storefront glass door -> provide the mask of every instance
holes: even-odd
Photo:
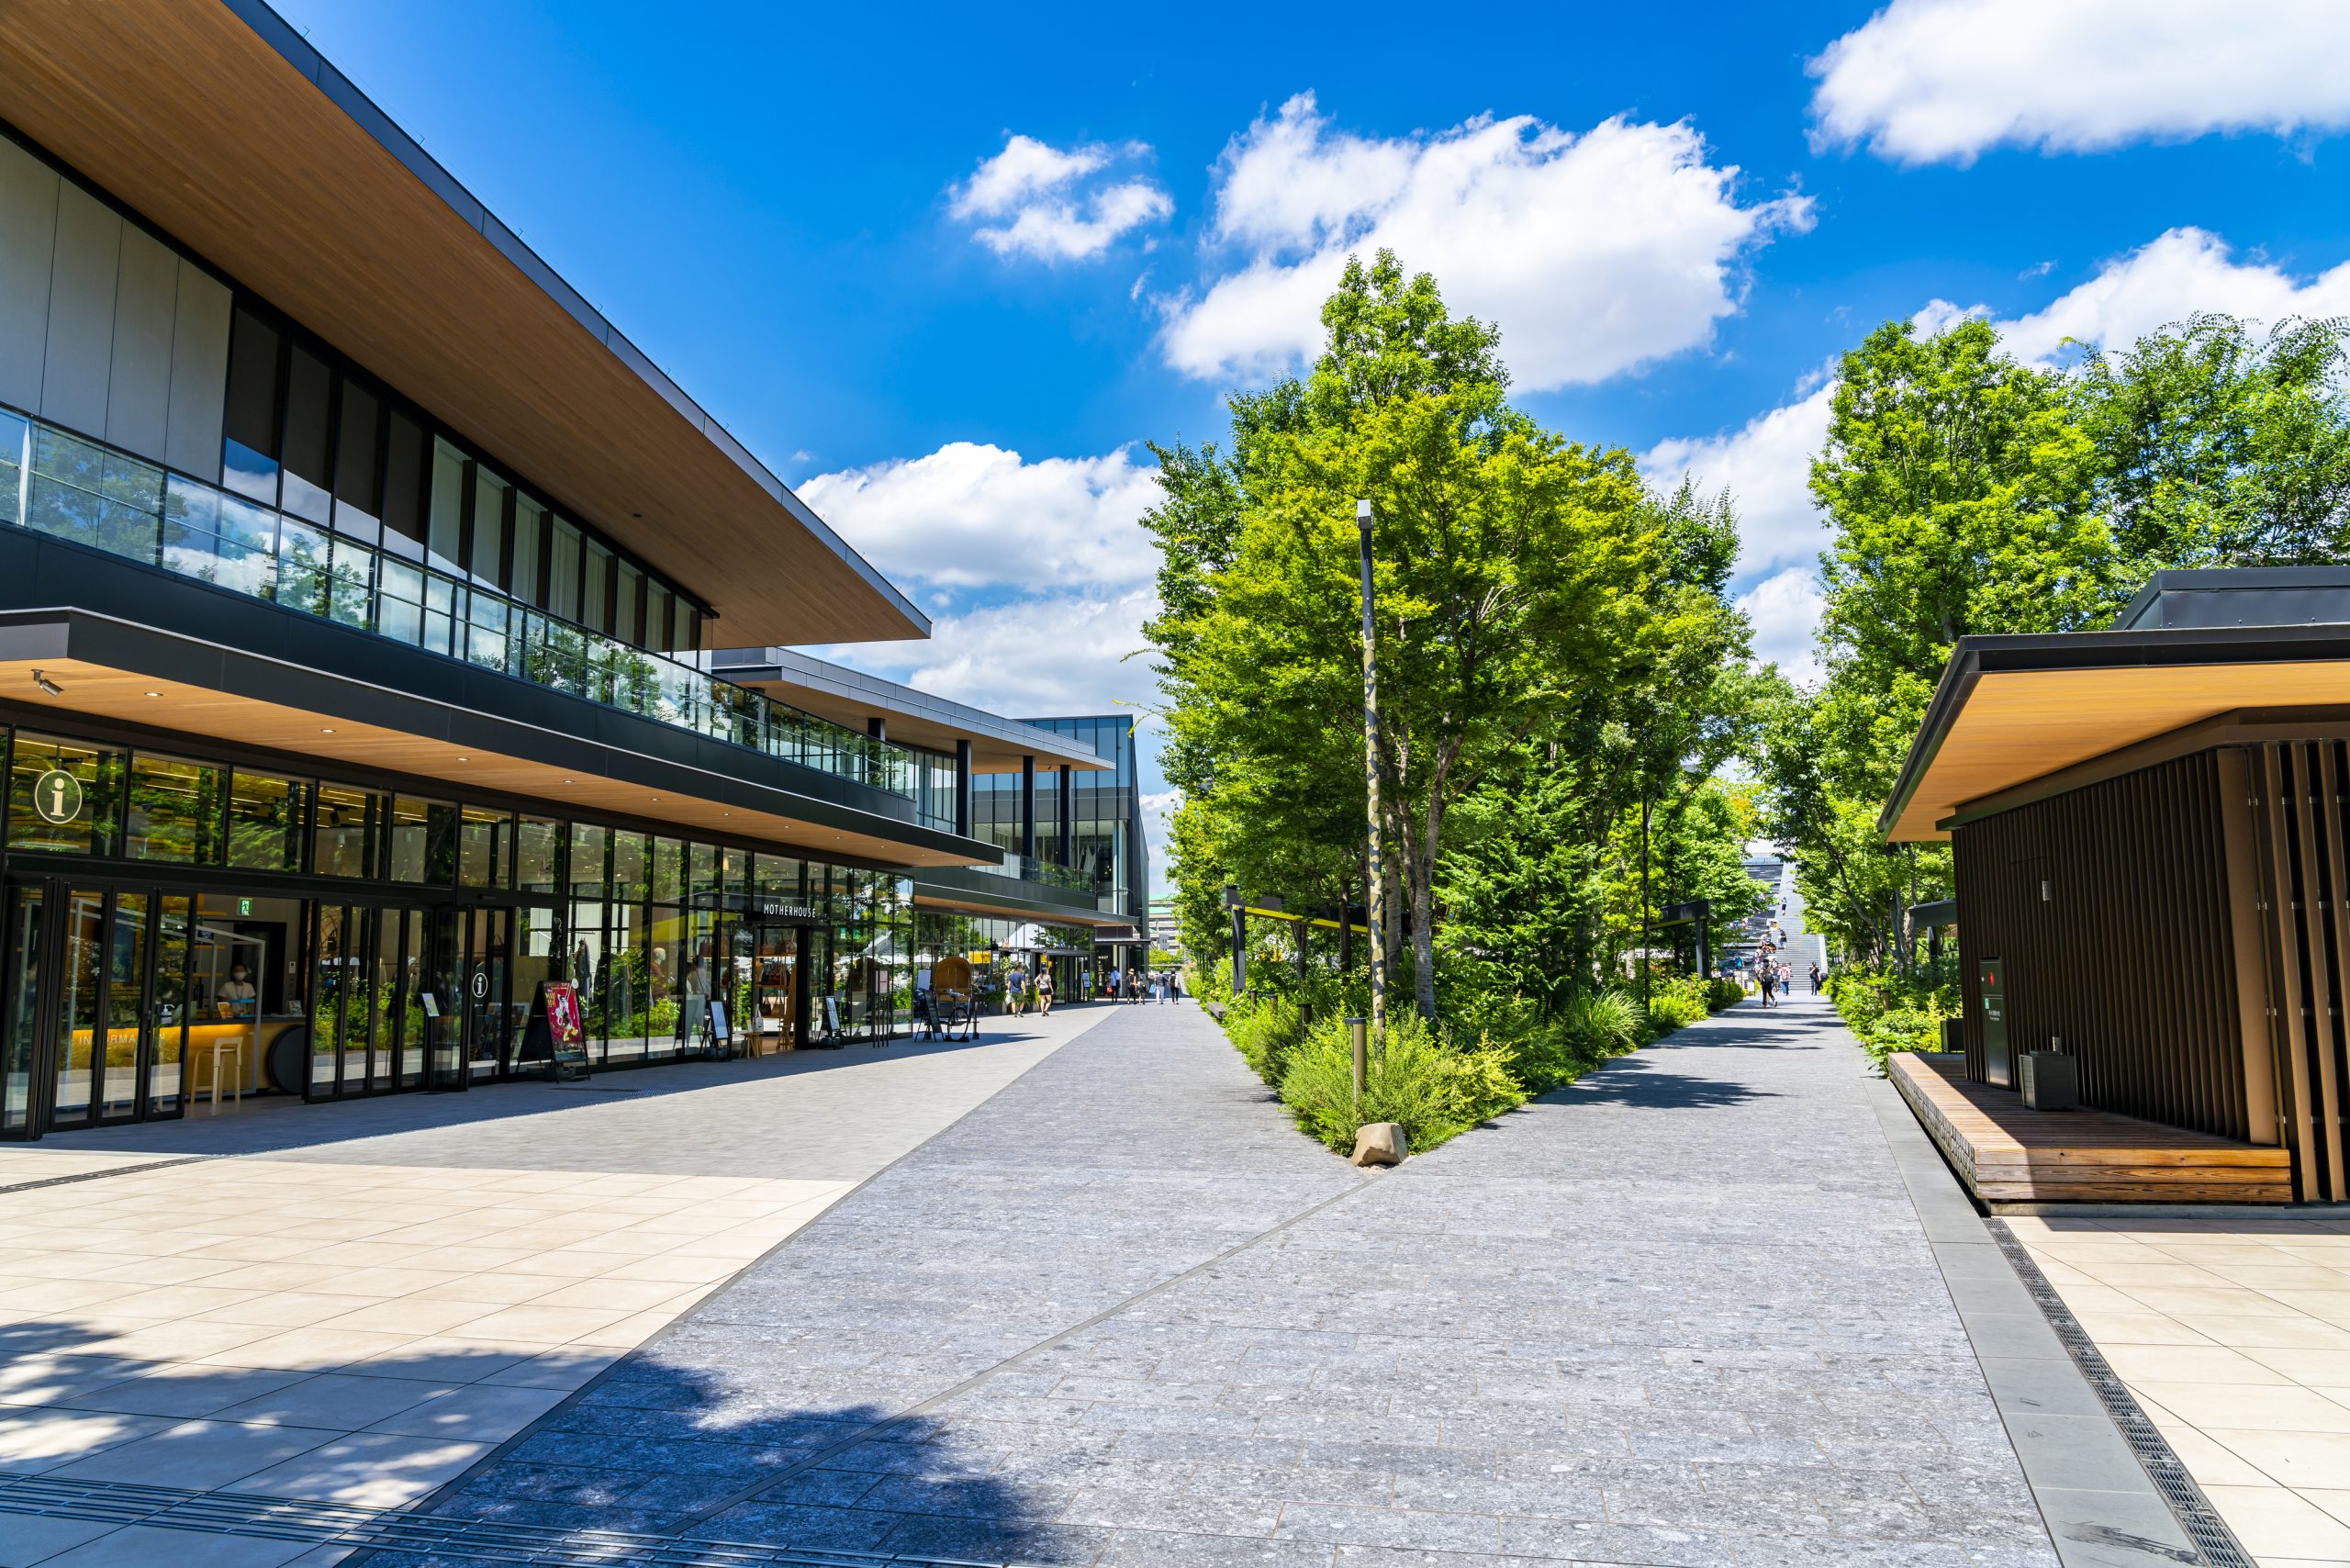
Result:
[[[44,911],[43,890],[37,884],[13,884],[8,890],[6,973],[9,1002],[5,1021],[0,1021],[0,1136],[21,1137],[29,1136],[36,1053]]]
[[[481,1081],[501,1076],[509,1070],[519,1037],[512,1028],[508,1000],[510,972],[511,911],[478,906],[464,912],[465,945],[460,982],[464,1014],[464,1051],[468,1081]]]

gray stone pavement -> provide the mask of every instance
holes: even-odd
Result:
[[[2042,1568],[2056,1560],[1840,1025],[1810,1003],[1769,1014],[1751,1006],[1696,1026],[1386,1175],[1360,1175],[1295,1133],[1211,1025],[1192,1008],[1123,1008],[839,1204],[492,1458],[439,1501],[441,1510],[481,1519],[925,1556],[1198,1568],[1438,1568],[1506,1557],[1644,1564],[1892,1564],[1901,1568]]]
[[[866,1177],[950,1124],[1113,1010],[1106,1005],[1062,1009],[1046,1019],[985,1019],[975,1043],[901,1041],[721,1062],[686,1062],[599,1072],[582,1081],[487,1083],[453,1095],[408,1093],[321,1104],[269,1097],[217,1114],[199,1107],[179,1120],[50,1136],[34,1147],[46,1153],[80,1149],[153,1157],[242,1156],[327,1163],[853,1180]]]

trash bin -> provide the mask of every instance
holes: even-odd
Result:
[[[2021,1060],[2021,1092],[2025,1107],[2036,1111],[2065,1111],[2078,1107],[2078,1078],[2076,1058],[2057,1051],[2024,1052]]]
[[[1947,1017],[1941,1022],[1942,1049],[1944,1053],[1963,1054],[1964,1049],[1964,1020],[1960,1017]]]

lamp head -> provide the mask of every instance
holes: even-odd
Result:
[[[1372,505],[1369,498],[1358,499],[1356,517],[1359,528],[1367,532],[1371,527],[1373,519]]]
[[[39,690],[51,697],[62,696],[63,689],[41,670],[36,668],[32,673],[35,684]]]

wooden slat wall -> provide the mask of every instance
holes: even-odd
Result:
[[[2242,1141],[2274,1141],[2275,1128],[2250,1126],[2229,902],[2218,754],[2206,751],[1961,826],[1952,834],[1960,899],[1967,1075],[1980,1082],[1984,1070],[1976,964],[1986,955],[2004,961],[2011,1050],[2046,1049],[2053,1036],[2078,1060],[2084,1105]]]
[[[2258,909],[2266,967],[2265,983],[2277,1072],[2277,1112],[2294,1159],[2297,1196],[2306,1201],[2350,1199],[2350,1169],[2345,1169],[2344,1111],[2350,1103],[2350,1040],[2345,1039],[2345,1012],[2350,1012],[2350,859],[2345,859],[2344,783],[2350,766],[2338,741],[2257,745],[2248,768],[2259,880]]]

